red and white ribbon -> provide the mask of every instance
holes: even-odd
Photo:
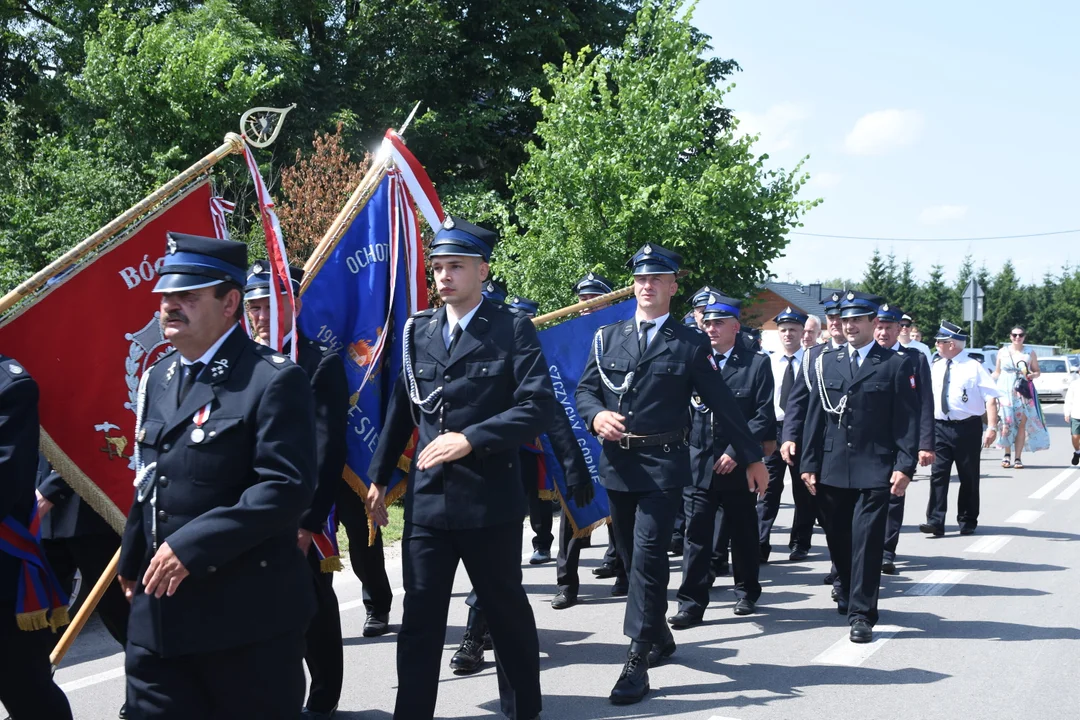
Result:
[[[227,225],[225,215],[234,213],[235,207],[235,203],[226,200],[219,196],[214,196],[210,198],[210,211],[214,226],[215,237],[225,240],[230,240],[230,235]]]

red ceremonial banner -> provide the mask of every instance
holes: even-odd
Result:
[[[164,339],[158,320],[159,298],[151,292],[156,282],[155,266],[163,262],[168,231],[210,236],[215,234],[210,208],[210,183],[204,180],[167,207],[148,217],[103,251],[65,273],[32,302],[0,322],[0,351],[22,363],[39,384],[43,451],[56,469],[80,495],[119,531],[133,500],[134,463],[132,459],[138,382],[143,372],[171,347]]]

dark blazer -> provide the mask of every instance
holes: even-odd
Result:
[[[0,521],[9,516],[22,525],[27,526],[36,510],[35,484],[40,430],[38,411],[39,387],[22,365],[0,353]],[[13,603],[16,597],[21,561],[0,551],[0,602]],[[9,616],[3,622],[12,622]]]
[[[315,450],[317,465],[317,484],[311,504],[301,516],[300,527],[315,533],[320,532],[335,501],[346,460],[346,441],[349,394],[344,365],[341,355],[300,335],[297,353],[297,363],[309,377],[314,402],[315,424]],[[283,349],[283,354],[289,355],[290,344]]]
[[[96,511],[86,504],[68,483],[53,469],[44,456],[39,454],[39,461],[36,476],[37,491],[55,505],[41,520],[41,535],[43,539],[57,540],[100,535],[108,535],[116,537],[116,532]]]
[[[774,381],[768,356],[757,353],[745,345],[736,342],[720,373],[734,396],[736,405],[758,443],[775,439],[775,410],[773,402]],[[727,480],[734,480],[746,488],[745,475],[734,476],[713,474],[712,467],[719,456],[726,454],[737,460],[738,455],[722,428],[715,426],[708,406],[692,407],[693,420],[690,437],[692,473],[692,482],[696,487],[706,488],[713,484],[722,484]]]
[[[556,408],[554,390],[532,321],[492,302],[482,301],[450,356],[443,339],[446,316],[446,307],[419,312],[413,319],[410,356],[419,395],[424,398],[441,386],[442,406],[430,415],[411,403],[404,375],[399,377],[390,400],[386,418],[368,474],[376,484],[387,485],[418,421],[419,433],[414,458],[442,432],[463,432],[473,449],[465,458],[421,471],[411,464],[405,498],[405,522],[441,529],[477,529],[520,520],[527,508],[520,475],[519,446],[533,441],[552,424]]]
[[[805,442],[800,468],[803,473],[816,473],[820,483],[836,487],[862,489],[888,487],[892,472],[899,471],[911,477],[916,467],[919,442],[919,407],[914,366],[909,358],[873,343],[856,376],[852,377],[848,346],[823,354],[823,383],[828,400],[836,407],[846,395],[847,405],[839,423],[837,416],[825,412],[821,402],[811,402],[807,415]]]
[[[918,348],[900,346],[896,352],[910,359],[916,371],[915,375],[919,402],[919,437],[918,450],[923,451],[933,452],[935,448],[935,427],[934,398],[932,384],[931,369],[925,355]]]
[[[788,397],[781,436],[781,444],[788,441],[796,443],[796,451],[800,456],[803,451],[803,435],[807,412],[812,398],[818,403],[814,365],[817,358],[832,344],[827,342],[811,347],[805,351],[798,375]],[[807,384],[808,377],[813,389],[808,389]]]
[[[138,583],[129,621],[129,641],[167,657],[232,648],[305,628],[315,608],[310,570],[295,541],[300,517],[311,502],[316,483],[315,424],[310,383],[303,370],[283,356],[249,339],[239,327],[233,329],[178,408],[178,389],[185,373],[178,354],[171,353],[149,369],[144,418],[138,439],[145,465],[155,462],[157,541],[168,544],[190,573],[173,596],[157,599],[143,593],[142,577],[155,551],[153,533],[154,507],[135,499],[123,536],[119,574]],[[211,411],[199,443],[193,437],[195,414],[209,402]]]
[[[589,357],[576,391],[578,412],[591,430],[597,413],[606,410],[614,411],[626,417],[627,432],[639,435],[651,435],[689,429],[690,418],[687,408],[695,394],[712,410],[715,424],[735,450],[740,465],[762,460],[761,444],[752,435],[736,405],[734,396],[711,361],[711,349],[707,336],[685,326],[670,316],[658,330],[643,356],[639,357],[636,323],[635,318],[599,328],[604,350],[600,359],[604,372],[613,384],[621,386],[630,372],[634,373],[633,383],[621,398],[602,381],[592,341],[589,346]],[[654,446],[625,450],[615,442],[604,441],[600,467],[602,485],[611,490],[640,492],[685,487],[689,482],[690,471],[688,441],[672,446]]]

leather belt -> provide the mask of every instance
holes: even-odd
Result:
[[[680,443],[684,441],[686,437],[686,429],[680,429],[675,431],[651,435],[641,435],[627,434],[622,437],[618,442],[619,447],[625,450],[654,446],[668,445]]]

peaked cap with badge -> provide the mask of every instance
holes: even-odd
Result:
[[[493,250],[499,239],[498,233],[453,216],[447,216],[442,226],[437,232],[431,245],[429,256],[449,255],[479,257],[486,262],[490,260]]]
[[[725,294],[718,289],[710,285],[706,285],[694,293],[691,302],[692,306],[695,310],[703,308],[709,304],[709,298],[713,295],[722,296]]]
[[[271,267],[269,261],[261,260],[253,263],[248,271],[244,288],[244,301],[270,297]],[[301,268],[289,266],[290,281],[294,296],[298,295],[305,271]],[[284,286],[280,292],[285,293]]]
[[[967,342],[968,336],[959,326],[942,319],[939,329],[935,335],[935,341],[960,341]]]
[[[509,305],[511,308],[522,313],[531,318],[537,316],[539,309],[539,303],[533,300],[518,296],[513,296],[510,300]]]
[[[742,301],[737,299],[715,294],[710,294],[709,298],[704,310],[703,321],[727,319],[739,319],[741,311]]]
[[[880,306],[883,302],[882,298],[872,295],[856,291],[848,291],[843,297],[839,306],[841,318],[847,318],[869,316],[876,315]]]
[[[654,243],[646,243],[628,262],[626,266],[635,275],[677,274],[683,258],[679,254],[664,248]]]
[[[574,293],[579,296],[594,295],[603,295],[613,292],[612,283],[605,277],[596,273],[590,272],[573,286]]]
[[[188,291],[228,282],[244,286],[246,279],[244,269],[247,265],[247,247],[245,243],[173,232],[166,234],[166,253],[162,267],[157,271],[160,278],[152,292],[173,292]]]
[[[508,294],[506,289],[501,282],[493,279],[489,279],[484,283],[482,291],[483,296],[492,301],[500,304],[505,302]]]
[[[775,316],[773,320],[776,325],[787,324],[797,324],[803,327],[810,316],[790,306],[788,306]]]

